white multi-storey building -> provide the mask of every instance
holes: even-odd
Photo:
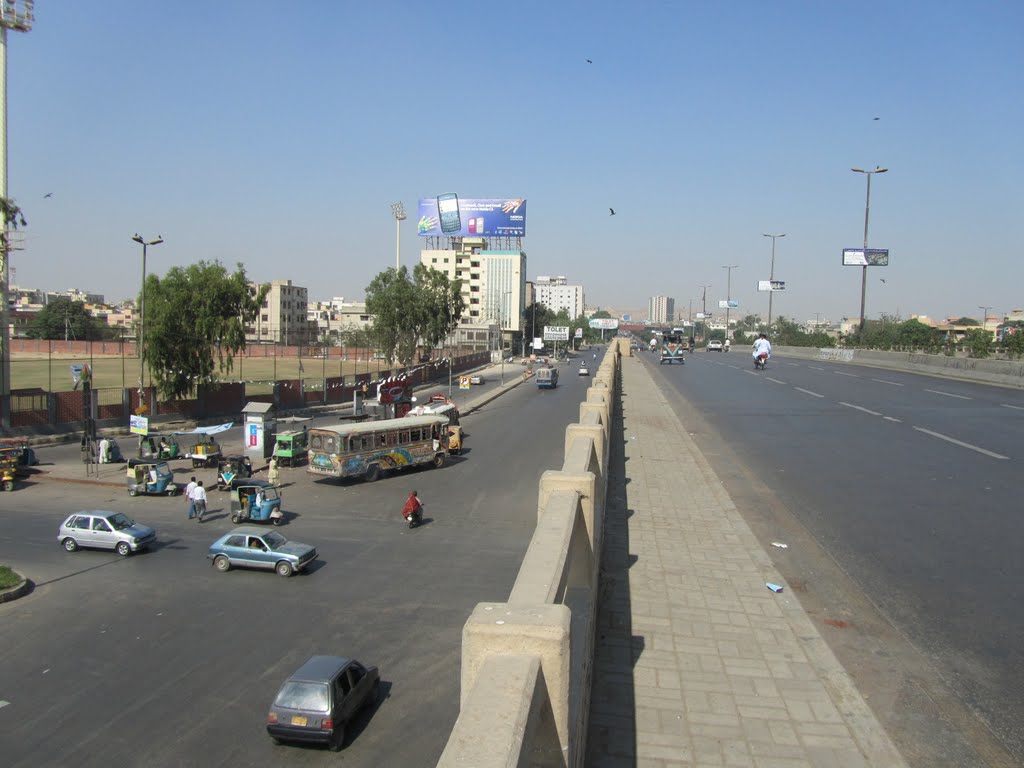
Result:
[[[538,276],[534,284],[535,298],[536,302],[556,313],[565,310],[573,320],[584,314],[585,306],[583,285],[568,285],[566,276]]]
[[[270,284],[270,289],[255,321],[245,329],[247,342],[292,345],[315,343],[315,324],[311,326],[307,319],[308,292],[306,288],[292,285],[292,280],[273,280]]]
[[[675,320],[674,299],[670,297],[662,296],[654,296],[649,299],[648,314],[649,321],[653,324],[670,324]]]
[[[520,251],[485,250],[486,240],[479,238],[463,238],[459,247],[453,250],[423,250],[420,257],[421,263],[446,274],[449,280],[462,280],[462,295],[466,308],[452,339],[454,344],[479,348],[495,348],[498,336],[508,337],[522,330],[522,311],[524,307],[526,254]]]

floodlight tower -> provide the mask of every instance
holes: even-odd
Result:
[[[407,218],[403,203],[401,202],[391,203],[391,209],[396,222],[396,274],[400,267],[400,222]]]
[[[7,30],[30,32],[34,19],[33,0],[4,0],[0,5],[0,198],[7,199],[7,133],[6,129],[7,109],[7,69],[6,65],[7,51]],[[9,274],[8,269],[9,241],[6,220],[1,224],[4,228],[0,242],[0,310],[0,376],[0,400],[3,404],[3,411],[0,415],[0,420],[5,426],[9,425],[10,366],[8,305],[9,301]]]

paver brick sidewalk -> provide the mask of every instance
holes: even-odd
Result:
[[[753,766],[759,768],[905,766],[903,759],[788,587],[781,593],[770,592],[765,582],[786,585],[640,360],[623,358],[622,417],[625,477],[611,475],[605,557],[586,766]]]

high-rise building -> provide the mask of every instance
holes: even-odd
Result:
[[[566,276],[538,276],[534,282],[535,299],[537,303],[541,304],[556,313],[565,310],[572,321],[584,314],[585,306],[584,290],[582,285],[568,285]]]
[[[648,316],[650,323],[655,324],[670,324],[675,320],[674,303],[674,298],[663,296],[654,296],[649,299]]]
[[[422,250],[420,257],[421,263],[446,274],[449,280],[461,280],[465,310],[452,340],[456,344],[478,348],[497,348],[497,337],[510,338],[512,334],[522,331],[522,314],[526,290],[525,277],[526,255],[523,251],[499,250],[484,250],[487,242],[484,238],[463,238],[456,249],[434,250]]]
[[[311,325],[307,319],[308,292],[306,288],[292,285],[292,280],[273,280],[270,284],[270,289],[254,322],[246,328],[246,338],[248,342],[293,345],[312,343],[316,340],[311,338]]]

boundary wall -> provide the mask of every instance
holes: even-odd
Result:
[[[961,357],[915,352],[895,352],[878,350],[774,346],[773,351],[777,355],[806,359],[828,360],[924,374],[1024,389],[1024,361],[1015,361]]]
[[[580,406],[579,421],[566,427],[564,460],[561,469],[545,471],[539,483],[537,526],[507,601],[479,603],[462,629],[460,714],[437,765],[441,768],[470,765],[480,768],[515,766],[584,766],[589,715],[612,420],[618,396],[621,355],[626,340],[613,340]]]

